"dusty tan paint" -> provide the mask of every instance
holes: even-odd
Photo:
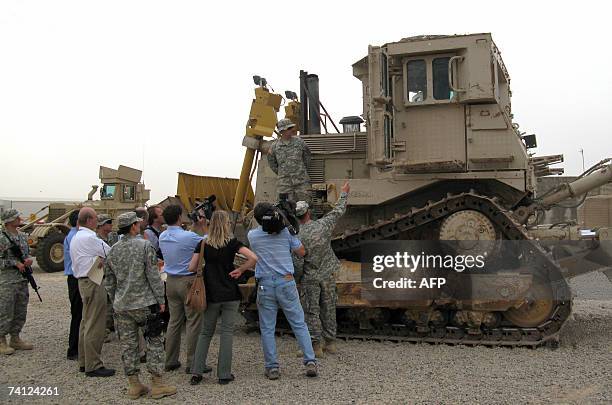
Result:
[[[375,206],[396,200],[437,181],[459,179],[489,179],[509,186],[518,192],[527,194],[533,191],[534,175],[527,152],[518,130],[512,120],[510,97],[510,76],[489,33],[469,35],[414,37],[378,46],[368,46],[368,55],[353,64],[353,74],[361,83],[363,94],[363,117],[365,121],[365,131],[358,134],[301,135],[313,152],[313,161],[309,169],[313,184],[339,184],[346,178],[351,179],[352,189],[349,204]],[[416,60],[426,61],[427,83],[427,95],[422,102],[408,103],[407,90],[407,63]],[[453,92],[450,99],[434,100],[433,61],[439,58],[454,58],[452,65],[443,72],[448,76],[448,69],[452,70],[454,86],[463,91]],[[277,197],[275,188],[276,176],[269,170],[264,154],[258,168],[256,201],[275,201]],[[384,117],[392,123],[394,138],[386,140],[390,149],[385,153]],[[389,83],[387,92],[382,82],[386,59]],[[334,194],[321,197],[329,202],[334,201]],[[443,81],[443,73],[435,77]]]

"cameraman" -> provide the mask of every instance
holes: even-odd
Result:
[[[119,215],[117,220],[119,232],[124,237],[110,250],[105,263],[105,274],[104,283],[113,304],[118,331],[123,347],[122,360],[129,384],[127,394],[129,398],[136,399],[148,393],[149,389],[139,381],[140,354],[138,349],[139,329],[145,324],[152,311],[150,307],[159,308],[160,312],[165,312],[163,285],[157,267],[157,256],[151,243],[139,237],[141,220],[134,211]],[[147,368],[152,377],[152,397],[156,399],[176,393],[176,387],[164,385],[162,381],[162,375],[164,364],[164,348],[162,334],[155,336],[147,336]]]
[[[284,220],[277,208],[268,203],[259,203],[254,210],[254,217],[260,226],[248,232],[248,238],[251,248],[258,257],[255,275],[257,282],[257,304],[265,364],[265,374],[268,379],[275,380],[280,377],[279,364],[277,358],[275,338],[275,329],[278,309],[281,308],[292,329],[304,356],[304,363],[307,377],[314,377],[318,375],[315,356],[307,326],[304,320],[304,315],[293,275],[294,269],[291,255],[292,251],[300,256],[304,256],[305,250],[298,238],[290,233],[284,223],[279,226],[278,221]],[[270,220],[277,223],[270,226]]]

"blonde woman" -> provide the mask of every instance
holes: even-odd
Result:
[[[210,223],[208,236],[205,243],[204,254],[205,264],[204,275],[207,303],[207,308],[204,312],[201,331],[197,344],[193,362],[191,384],[196,385],[202,381],[202,373],[206,370],[210,370],[206,364],[207,356],[211,340],[214,334],[218,318],[221,317],[221,331],[217,370],[218,384],[227,384],[235,379],[231,373],[232,351],[232,343],[235,319],[238,314],[238,309],[241,298],[241,294],[236,280],[248,269],[254,268],[257,261],[256,255],[232,236],[230,218],[227,212],[218,210],[213,213]],[[191,272],[196,272],[201,243],[193,255],[189,268]],[[233,263],[236,252],[244,255],[247,259],[243,265],[235,269]]]

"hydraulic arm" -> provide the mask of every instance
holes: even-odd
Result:
[[[267,89],[265,79],[259,78],[259,86],[255,90],[255,99],[253,99],[248,121],[246,127],[246,133],[243,139],[243,145],[247,148],[245,152],[240,178],[233,204],[232,211],[238,214],[242,209],[250,179],[250,175],[256,151],[260,149],[263,138],[272,136],[274,132],[277,121],[277,113],[281,106],[282,96],[271,92]]]

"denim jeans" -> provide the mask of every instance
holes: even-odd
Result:
[[[297,340],[298,344],[304,355],[304,364],[311,361],[316,361],[309,332],[305,322],[304,315],[296,285],[293,279],[288,280],[281,276],[264,277],[258,281],[257,302],[262,345],[266,369],[279,367],[276,350],[275,333],[276,322],[278,309],[282,309],[284,314],[290,325]]]
[[[219,317],[221,318],[220,333],[220,343],[217,364],[217,375],[219,379],[231,379],[232,347],[235,320],[238,313],[240,301],[229,301],[216,303],[209,302],[206,311],[204,311],[201,331],[198,339],[191,372],[192,374],[201,375],[206,365],[209,347],[217,325],[217,321]]]

